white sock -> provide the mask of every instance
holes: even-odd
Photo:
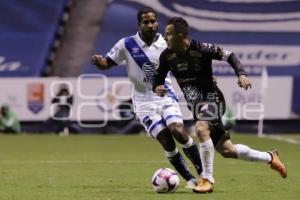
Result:
[[[202,174],[203,178],[205,178],[209,180],[209,181],[213,183],[214,182],[213,175],[213,170],[214,152],[214,147],[213,143],[211,139],[207,140],[207,141],[200,143],[199,148],[200,146],[200,155],[202,162],[202,166],[203,170]]]
[[[187,143],[185,144],[180,145],[183,147],[181,148],[187,148],[191,147],[194,143],[193,139],[190,137],[189,138],[189,139]]]
[[[238,159],[240,159],[248,161],[252,161],[263,162],[267,163],[271,162],[272,158],[270,154],[266,152],[263,152],[252,149],[245,145],[241,144],[237,144],[233,146],[235,146],[237,150]]]

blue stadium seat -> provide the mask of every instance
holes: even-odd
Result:
[[[199,3],[193,0],[177,1],[171,1],[159,0],[155,3],[144,1],[137,2],[135,1],[119,0],[117,1],[111,1],[106,11],[106,15],[101,23],[102,27],[96,42],[95,48],[93,52],[100,54],[106,54],[117,41],[123,37],[135,34],[137,30],[136,12],[143,7],[151,5],[158,12],[160,25],[159,32],[163,33],[166,24],[169,17],[174,16],[182,16],[189,22],[190,26],[189,35],[193,38],[198,39],[204,42],[235,46],[257,45],[257,50],[254,56],[250,49],[244,58],[256,59],[258,65],[266,65],[262,60],[274,59],[274,56],[287,55],[290,53],[284,51],[287,49],[280,50],[280,46],[291,47],[300,47],[300,29],[298,25],[300,22],[300,1],[294,1],[283,2],[277,1],[260,2],[256,1],[250,2],[236,1],[202,1]],[[281,56],[288,61],[282,60],[282,66],[277,65],[272,68],[273,64],[267,66],[271,67],[268,72],[272,75],[295,75],[299,76],[300,63],[296,63],[292,56]],[[83,73],[101,73],[110,76],[127,76],[126,67],[118,67],[110,69],[106,71],[101,71],[90,65],[88,60]],[[273,47],[264,52],[264,57],[261,56],[261,52],[265,47]],[[233,75],[233,73],[228,74],[215,72],[218,75]],[[260,57],[260,59],[255,58]]]
[[[8,1],[0,1],[0,47],[0,77],[23,77],[40,76],[45,66],[45,62],[50,50],[52,44],[54,40],[55,33],[59,25],[59,22],[63,12],[63,8],[69,0],[53,0],[49,1],[37,0],[32,0],[29,2],[22,0],[10,0]]]

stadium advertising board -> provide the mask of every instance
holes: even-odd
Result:
[[[51,104],[52,99],[55,97],[59,87],[63,84],[67,84],[71,93],[74,95],[74,103],[69,119],[83,121],[108,120],[120,120],[118,107],[120,103],[131,98],[132,87],[127,78],[121,77],[107,78],[102,75],[91,75],[78,78],[63,79],[49,78],[45,79],[41,78],[16,78],[12,79],[4,78],[0,79],[0,89],[2,92],[0,99],[1,104],[5,103],[9,104],[20,119],[27,121],[35,121],[44,120],[53,115],[56,104]],[[262,98],[261,87],[261,77],[252,77],[253,84],[253,88],[246,92],[237,86],[236,81],[231,77],[221,77],[217,79],[219,87],[223,90],[229,108],[233,111],[234,115],[237,119],[257,119],[263,115],[267,119],[286,119],[295,117],[292,112],[291,108],[292,94],[292,86],[293,82],[292,77],[270,77],[266,89],[264,98]],[[174,84],[185,119],[191,119],[191,115],[187,107],[183,96],[177,84]],[[280,94],[278,94],[278,88],[280,88]]]

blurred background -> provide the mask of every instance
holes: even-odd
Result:
[[[66,134],[70,133],[83,134],[89,133],[98,134],[133,134],[143,132],[143,128],[133,116],[131,102],[131,87],[127,78],[126,66],[117,66],[107,71],[100,71],[90,64],[90,57],[95,53],[105,55],[116,42],[123,37],[133,35],[137,32],[136,12],[144,6],[153,7],[159,14],[160,31],[162,35],[168,18],[175,16],[184,17],[190,24],[190,36],[203,42],[214,43],[234,52],[239,56],[253,83],[253,88],[246,92],[239,88],[233,71],[227,63],[215,61],[213,69],[219,86],[224,92],[229,110],[224,120],[235,132],[244,133],[272,134],[300,132],[300,2],[295,0],[175,0],[50,0],[0,0],[0,101],[1,109],[0,132],[9,133],[49,133]],[[176,85],[186,124],[192,126],[193,122],[191,116],[184,103],[183,96]]]

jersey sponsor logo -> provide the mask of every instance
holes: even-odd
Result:
[[[202,54],[200,52],[196,51],[191,51],[189,52],[190,56],[200,58],[202,57]]]
[[[139,48],[135,47],[131,49],[131,51],[133,54],[137,54],[141,52],[140,51]]]
[[[189,102],[193,102],[197,100],[200,94],[199,90],[197,90],[199,89],[193,86],[185,86],[181,88],[183,89],[182,90],[185,95],[187,101]]]
[[[196,77],[192,77],[190,78],[178,78],[177,80],[179,84],[182,84],[195,81],[198,79]]]
[[[183,71],[187,71],[188,69],[188,63],[186,62],[182,62],[184,63],[178,63],[176,66],[176,70],[180,72]]]
[[[147,62],[145,63],[144,63],[142,67],[142,71],[144,72],[145,76],[143,79],[143,82],[148,83],[153,83],[154,81],[154,76],[156,71],[155,71],[158,66],[158,65],[152,62]]]
[[[145,56],[144,52],[140,49],[136,47],[135,47],[131,49],[131,54],[133,58],[144,58]]]

